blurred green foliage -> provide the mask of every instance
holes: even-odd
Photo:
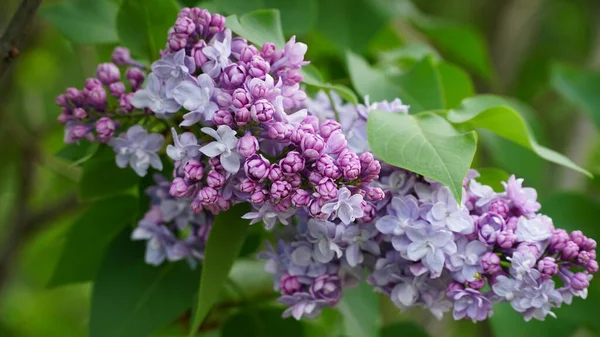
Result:
[[[553,218],[556,225],[568,229],[580,228],[599,241],[600,184],[541,159],[528,149],[533,139],[498,129],[507,118],[516,118],[543,145],[562,153],[593,174],[600,174],[600,155],[597,128],[600,118],[600,27],[597,20],[600,4],[593,0],[533,0],[529,1],[429,0],[289,0],[209,1],[179,0],[179,5],[197,5],[239,17],[238,30],[254,36],[258,43],[265,38],[282,42],[280,33],[266,37],[247,25],[253,21],[243,14],[256,9],[279,8],[286,38],[293,34],[310,46],[307,57],[321,72],[304,73],[310,86],[335,90],[349,101],[357,98],[348,88],[353,85],[359,100],[376,85],[381,86],[372,100],[400,97],[418,111],[457,107],[464,97],[488,93],[520,98],[514,111],[477,111],[452,121],[491,130],[480,133],[474,167],[497,168],[481,172],[489,182],[505,177],[504,171],[525,178],[525,184],[537,188],[544,212]],[[119,39],[135,47],[132,52],[146,59],[158,54],[165,29],[175,20],[175,1],[93,0],[62,1],[47,0],[30,26],[32,31],[18,60],[0,81],[0,159],[0,247],[10,241],[19,213],[44,214],[22,240],[6,279],[0,279],[0,336],[87,336],[91,324],[93,336],[143,336],[159,329],[155,336],[184,336],[189,325],[189,294],[196,290],[200,273],[191,273],[184,263],[154,270],[143,264],[143,247],[128,240],[128,235],[117,235],[128,223],[114,223],[110,215],[94,215],[94,206],[87,208],[90,200],[114,201],[116,194],[137,195],[135,175],[112,166],[100,155],[80,166],[78,160],[104,148],[63,148],[62,127],[56,120],[55,96],[70,86],[80,86],[95,70],[96,63],[105,61]],[[281,307],[273,306],[270,280],[254,262],[236,261],[228,283],[217,295],[216,313],[208,314],[206,326],[223,325],[221,332],[207,329],[202,336],[427,336],[600,336],[597,309],[600,305],[600,283],[593,281],[588,299],[557,310],[558,320],[527,323],[506,306],[499,306],[489,323],[434,321],[429,313],[416,311],[401,314],[385,300],[360,287],[347,292],[338,311],[327,311],[316,321],[300,322],[280,319]],[[101,259],[78,269],[88,258],[75,252],[86,243],[85,233],[79,242],[68,236],[86,224],[86,216],[111,223],[94,236]],[[5,27],[20,0],[3,0],[0,16],[0,29]],[[55,285],[87,280],[97,273],[99,282],[93,288],[87,283],[48,288],[49,282]],[[242,254],[252,257],[258,245],[253,228],[254,241],[246,240]],[[70,279],[57,279],[53,274],[57,265],[73,273]],[[174,287],[169,295],[154,291],[158,281]],[[128,308],[131,303],[154,303],[161,311],[148,313],[141,304]],[[62,200],[79,195],[80,204],[61,205]],[[232,311],[226,306],[231,300],[244,304]],[[70,260],[60,252],[72,250],[71,256],[82,260]],[[481,117],[487,114],[496,116],[493,124]],[[147,9],[147,18],[136,15],[142,7]],[[113,302],[115,292],[121,294],[122,303]],[[507,141],[513,136],[523,147]],[[112,214],[122,219],[129,214]],[[121,183],[104,185],[109,180]],[[90,304],[92,294],[97,300]]]

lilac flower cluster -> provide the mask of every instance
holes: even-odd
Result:
[[[292,237],[263,254],[282,303],[289,307],[283,315],[297,318],[317,316],[323,308],[336,305],[341,298],[343,288],[364,279],[403,311],[416,306],[427,308],[438,318],[451,309],[455,319],[483,320],[492,315],[492,304],[507,301],[528,320],[553,315],[551,309],[572,301],[573,296],[585,298],[592,274],[597,273],[596,242],[580,233],[555,229],[550,218],[538,213],[540,207],[535,190],[522,187],[522,181],[511,177],[502,193],[477,182],[477,172],[471,171],[465,180],[462,200],[456,200],[446,186],[411,172],[381,163],[369,151],[365,125],[370,111],[381,110],[391,113],[408,113],[408,107],[399,100],[360,105],[345,104],[338,95],[319,93],[312,101],[300,87],[307,46],[291,38],[282,50],[268,42],[258,48],[225,28],[225,17],[199,8],[183,8],[169,31],[167,45],[146,76],[124,47],[115,49],[113,63],[101,64],[95,78],[87,80],[84,90],[70,88],[56,100],[63,110],[58,120],[66,125],[66,143],[86,139],[107,143],[115,149],[117,166],[130,166],[142,177],[150,167],[163,170],[159,154],[166,136],[172,139],[165,152],[174,163],[172,182],[158,175],[154,186],[147,190],[152,205],[131,236],[135,240],[147,240],[146,261],[151,264],[187,259],[191,263],[201,258],[214,216],[237,203],[250,202],[254,210],[242,216],[252,224],[262,222],[268,231],[280,223],[289,227]],[[128,87],[121,80],[121,69],[125,65]],[[180,123],[178,128],[163,127]]]
[[[131,57],[128,49],[121,47],[116,47],[112,55],[112,62],[98,65],[95,77],[87,79],[84,88],[80,90],[72,87],[67,89],[65,93],[56,97],[56,104],[62,109],[58,119],[65,127],[64,143],[76,143],[83,139],[94,142],[107,143],[114,147],[116,154],[116,162],[119,167],[131,166],[138,175],[144,176],[150,166],[158,170],[162,170],[162,164],[157,153],[163,146],[164,138],[161,134],[149,134],[141,125],[134,125],[125,132],[117,135],[117,130],[124,126],[130,126],[136,117],[146,116],[149,111],[134,114],[133,98],[136,92],[140,90],[146,78],[143,65]],[[122,73],[125,67],[125,81],[122,81]],[[149,85],[153,85],[151,78]]]
[[[383,165],[379,179],[371,183],[367,190],[385,194],[373,203],[375,207],[369,219],[348,224],[336,224],[328,221],[300,220],[297,236],[292,241],[279,243],[277,251],[266,254],[267,271],[274,274],[276,289],[282,293],[281,302],[291,306],[286,315],[313,317],[324,307],[335,304],[339,298],[331,297],[329,302],[313,294],[311,290],[318,277],[333,277],[347,281],[351,275],[360,279],[363,270],[368,270],[367,281],[375,290],[384,294],[401,310],[419,306],[427,309],[438,318],[451,309],[455,319],[469,318],[474,321],[481,321],[493,315],[493,303],[507,302],[527,320],[534,318],[542,320],[548,315],[554,316],[551,310],[565,303],[570,304],[573,296],[585,298],[592,275],[598,270],[594,240],[586,237],[579,231],[568,233],[561,229],[555,229],[550,218],[538,213],[540,207],[535,189],[522,187],[523,180],[512,177],[504,184],[505,190],[499,193],[475,180],[479,174],[472,170],[465,180],[462,202],[455,200],[448,188],[439,183],[402,169]],[[355,107],[341,104],[334,96],[337,111],[345,111],[347,142],[359,145],[367,152],[365,122],[369,112],[374,109],[407,114],[407,108],[399,100]],[[320,106],[326,118],[330,117],[331,105],[318,96],[309,106]],[[310,278],[297,268],[299,264],[312,267]],[[336,296],[342,291],[332,283],[330,293]],[[334,283],[339,288],[345,283]]]
[[[178,110],[185,110],[179,127],[191,130],[186,133],[171,129],[173,143],[167,146],[166,153],[174,162],[173,180],[169,187],[171,197],[188,205],[192,212],[209,216],[225,211],[234,203],[250,202],[256,209],[243,216],[253,224],[260,221],[270,230],[278,223],[290,224],[295,214],[303,214],[312,229],[333,226],[350,227],[340,247],[349,249],[348,262],[355,266],[361,262],[364,229],[350,225],[356,221],[369,222],[375,209],[375,203],[385,196],[380,189],[367,187],[378,178],[380,163],[369,153],[358,154],[349,149],[340,124],[331,120],[321,122],[304,108],[307,94],[299,86],[302,79],[300,72],[307,47],[292,37],[280,51],[271,43],[266,43],[259,49],[238,37],[233,38],[230,29],[223,29],[224,17],[203,10],[186,8],[182,10],[169,35],[169,40],[160,60],[152,64],[146,87],[135,92],[130,101],[134,107],[151,111],[158,118],[179,119]],[[173,241],[163,240],[162,246],[149,241],[147,250],[169,251]],[[324,243],[314,230],[309,240]],[[320,262],[334,253],[323,250]],[[175,237],[180,229],[175,226],[168,229]],[[157,241],[147,235],[145,239]]]
[[[145,258],[146,262],[152,265],[158,265],[166,260],[171,262],[186,259],[194,267],[197,259],[203,258],[205,244],[211,227],[212,217],[204,213],[197,214],[192,212],[190,207],[191,199],[173,198],[169,193],[170,182],[158,174],[154,176],[156,184],[145,191],[150,198],[151,206],[132,234],[132,240],[148,240]]]

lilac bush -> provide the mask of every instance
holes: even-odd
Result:
[[[273,274],[274,287],[281,295],[279,301],[288,307],[283,316],[315,318],[324,307],[334,307],[342,297],[344,288],[363,280],[390,299],[400,310],[423,306],[438,318],[450,310],[455,319],[485,320],[493,314],[493,303],[507,302],[526,319],[543,319],[564,303],[571,304],[573,296],[585,298],[592,275],[597,272],[596,242],[579,231],[570,233],[555,227],[551,219],[541,213],[535,189],[523,187],[523,180],[511,176],[500,193],[477,181],[478,173],[471,170],[464,181],[461,201],[456,199],[447,186],[412,172],[380,162],[369,150],[366,125],[371,110],[407,115],[410,108],[399,100],[360,104],[345,103],[334,93],[320,92],[311,100],[301,86],[306,46],[292,37],[281,50],[269,42],[257,47],[225,28],[225,17],[197,8],[183,8],[170,32],[160,58],[148,68],[130,57],[128,50],[119,46],[113,53],[113,62],[99,65],[95,78],[88,79],[83,89],[70,88],[55,101],[63,109],[58,120],[65,125],[65,142],[96,141],[113,146],[118,167],[130,166],[139,176],[147,175],[149,168],[162,171],[161,153],[174,162],[174,170],[155,177],[156,185],[146,190],[151,199],[150,208],[131,235],[133,240],[147,240],[146,261],[154,266],[167,261],[188,260],[192,265],[202,259],[214,216],[239,203],[249,202],[254,209],[242,216],[251,224],[262,223],[267,230],[288,226],[290,234],[262,254],[267,272]]]

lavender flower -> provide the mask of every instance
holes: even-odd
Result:
[[[186,162],[190,159],[197,157],[199,154],[199,147],[198,142],[196,138],[192,133],[186,132],[178,136],[175,129],[171,128],[173,139],[174,145],[169,144],[166,150],[168,156],[172,159],[176,161],[181,161]]]
[[[166,90],[164,85],[155,74],[152,73],[148,75],[147,82],[147,88],[139,90],[135,92],[130,101],[133,106],[139,109],[147,108],[160,116],[164,116],[170,113],[176,112],[182,107],[176,100],[167,97]]]
[[[462,319],[466,317],[471,318],[473,322],[482,321],[492,315],[492,304],[489,299],[488,299],[478,291],[473,289],[466,289],[464,290],[459,290],[450,292],[449,296],[454,302],[454,309],[453,313],[454,319]]]
[[[229,127],[230,126],[222,125],[215,130],[206,126],[200,130],[216,140],[200,148],[200,152],[211,158],[218,157],[223,168],[230,173],[234,174],[238,172],[240,167],[240,158],[236,151],[237,142],[239,142],[235,136],[236,132]]]
[[[216,103],[211,101],[211,99],[214,93],[214,83],[210,77],[204,73],[195,78],[179,82],[179,84],[172,89],[171,94],[174,99],[183,107],[190,112],[184,115],[184,121],[179,125],[184,126],[190,126],[195,124],[202,120],[211,120],[218,107]]]
[[[326,203],[321,209],[321,212],[325,214],[331,215],[335,218],[339,218],[342,222],[347,225],[364,215],[361,205],[363,197],[359,194],[352,195],[349,189],[345,187],[338,190],[337,197],[333,202]]]
[[[145,176],[150,166],[158,170],[162,170],[162,163],[156,152],[162,148],[164,138],[159,134],[149,134],[141,125],[135,125],[128,129],[126,134],[122,134],[117,137],[112,139],[110,143],[117,155],[116,162],[119,167],[124,168],[128,165],[140,176]]]

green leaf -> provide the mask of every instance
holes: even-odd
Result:
[[[228,318],[223,325],[221,337],[237,337],[241,336],[248,337],[278,337],[282,336],[291,337],[300,337],[304,336],[304,324],[300,321],[292,319],[284,319],[281,317],[282,313],[282,309],[272,308],[248,308]]]
[[[249,204],[243,203],[235,206],[228,210],[217,215],[213,223],[210,235],[205,248],[205,257],[203,266],[204,270],[201,278],[198,297],[197,307],[193,318],[193,322],[190,332],[190,337],[194,335],[200,325],[216,301],[235,259],[238,255],[241,249],[249,227],[249,221],[240,218],[249,211]]]
[[[598,128],[600,128],[600,74],[591,71],[562,64],[557,64],[552,67],[551,84],[565,99],[577,105],[591,118]]]
[[[459,106],[462,100],[474,95],[474,86],[468,73],[455,65],[446,62],[442,62],[437,65],[437,69],[440,75],[447,109],[448,108],[455,108]]]
[[[498,168],[478,168],[477,171],[479,172],[480,176],[476,179],[479,183],[490,186],[495,190],[493,191],[499,192],[504,190],[502,183],[508,181],[510,175],[503,170]]]
[[[116,166],[114,150],[107,146],[102,146],[93,157],[84,164],[82,177],[80,182],[79,191],[79,195],[82,200],[92,200],[99,199],[121,194],[139,183],[140,177],[129,167],[123,169]]]
[[[107,246],[126,226],[131,225],[135,218],[137,210],[137,199],[131,196],[121,196],[99,201],[93,204],[76,220],[67,233],[67,237],[58,262],[49,283],[50,287],[58,286],[73,283],[89,281],[95,277],[102,261]]]
[[[379,306],[379,300],[378,296],[369,285],[362,281],[357,287],[345,289],[341,300],[337,306],[342,313],[344,318],[344,336],[351,337],[370,337],[377,336],[381,322],[381,318]]]
[[[474,28],[462,23],[455,22],[448,20],[437,18],[417,16],[413,22],[419,30],[420,30],[453,60],[460,64],[470,68],[482,77],[489,79],[492,75],[492,69],[488,49],[485,43],[485,40],[481,33]]]
[[[166,262],[157,267],[148,265],[144,261],[144,253],[146,242],[131,241],[130,236],[131,229],[127,229],[113,241],[103,262],[95,281],[92,293],[92,298],[90,322],[90,337],[145,337],[173,322],[178,317],[190,308],[190,298],[196,289],[200,274],[200,269],[192,270],[186,262]]]
[[[117,20],[117,29],[120,39],[126,47],[130,49],[133,54],[149,60],[156,60],[159,56],[159,50],[165,46],[167,41],[168,29],[173,26],[178,14],[179,7],[174,0],[123,0],[119,9]]]
[[[360,53],[364,51],[373,37],[383,26],[387,24],[390,13],[382,13],[368,0],[328,0],[326,1],[319,1],[318,16],[316,30],[323,34],[338,50],[345,50],[349,49],[355,52]]]
[[[487,95],[480,95],[475,97],[464,100],[459,108],[450,110],[447,117],[450,122],[457,124],[467,124],[473,127],[481,127],[499,135],[533,151],[541,157],[552,162],[572,169],[592,177],[590,173],[559,153],[539,145],[533,136],[528,125],[519,113],[513,108],[514,104],[499,96]]]
[[[266,42],[272,42],[279,48],[283,48],[285,44],[285,40],[281,26],[280,12],[278,10],[266,9],[264,10],[258,10],[245,14],[238,18],[236,15],[228,16],[226,22],[226,26],[232,30],[233,32],[258,45],[261,46]]]
[[[364,96],[369,95],[371,101],[392,100],[399,97],[403,103],[410,105],[412,113],[430,110],[441,109],[445,107],[444,96],[440,75],[435,66],[432,57],[427,57],[417,63],[410,69],[401,75],[393,77],[387,76],[382,72],[370,66],[366,61],[356,54],[349,52],[347,54],[347,64],[349,73],[354,87],[360,95]]]
[[[59,29],[61,33],[74,42],[90,44],[118,42],[118,38],[115,26],[117,11],[116,5],[113,2],[104,0],[77,0],[75,1],[66,1],[54,4],[44,6],[40,8],[39,13]]]
[[[314,27],[316,23],[318,12],[318,0],[264,0],[264,6],[261,8],[276,8],[280,11],[282,24],[284,33],[292,35],[293,34],[300,34],[309,32]],[[240,1],[232,1],[239,5]]]
[[[399,322],[382,328],[380,332],[379,337],[398,337],[402,336],[413,337],[427,337],[429,336],[425,330],[420,326],[414,322],[407,321],[405,322]]]
[[[427,56],[407,71],[401,75],[392,77],[392,81],[401,89],[401,93],[397,96],[406,104],[411,106],[411,113],[415,113],[423,111],[441,109],[446,108],[441,76],[437,70],[432,56]]]
[[[415,115],[396,114],[382,111],[372,111],[369,116],[367,124],[368,140],[374,154],[386,163],[412,171],[440,182],[449,187],[457,201],[461,200],[463,180],[473,159],[476,148],[476,134],[472,132],[458,134],[454,129],[444,118],[432,113],[426,113]]]
[[[406,60],[420,61],[430,55],[436,63],[440,62],[442,59],[438,52],[434,48],[427,44],[422,42],[412,42],[403,45],[398,48],[380,53],[380,57],[382,62],[395,62],[399,61]]]
[[[71,165],[74,166],[81,164],[91,158],[95,154],[99,147],[99,143],[94,143],[87,141],[82,140],[78,143],[68,144],[56,153],[57,157],[64,159],[72,163]]]
[[[372,101],[393,100],[399,96],[400,90],[391,80],[378,70],[372,67],[361,57],[357,54],[351,52],[347,52],[346,57],[348,70],[353,86],[358,93],[362,96],[368,95]]]
[[[322,76],[316,67],[309,65],[303,67],[301,71],[303,76],[303,83],[317,88],[321,90],[328,91],[333,91],[337,93],[340,97],[346,101],[355,105],[359,103],[358,99],[355,93],[350,89],[342,85],[325,83],[323,81]]]
[[[557,337],[572,336],[578,326],[560,318],[554,319],[549,317],[544,321],[533,320],[529,322],[525,322],[522,314],[517,312],[507,303],[494,304],[494,315],[490,318],[490,322],[494,337]]]

